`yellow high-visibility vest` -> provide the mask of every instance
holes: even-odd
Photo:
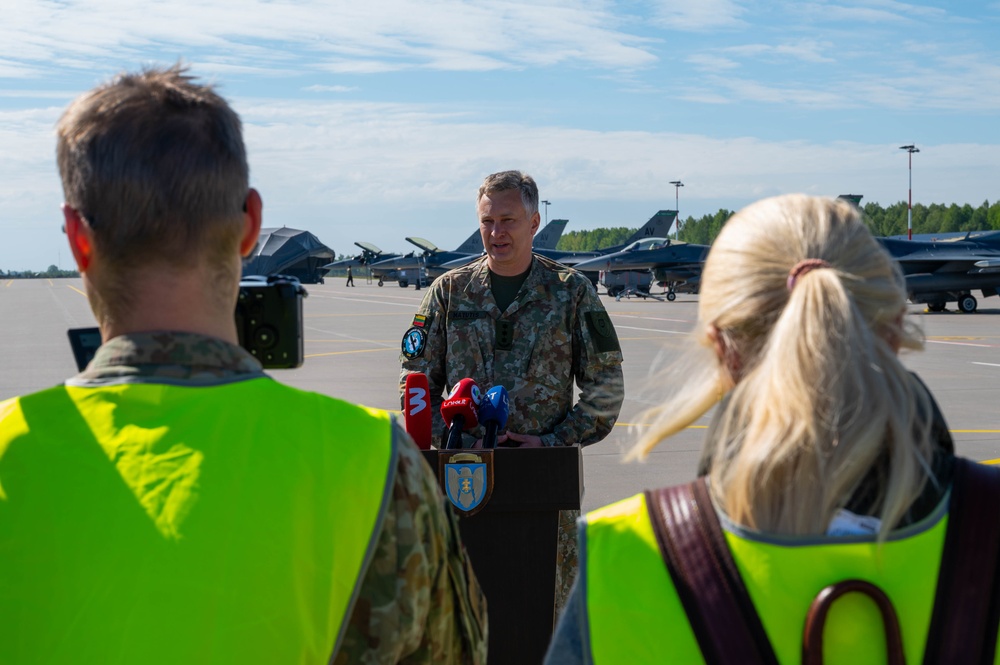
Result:
[[[779,663],[801,663],[803,633],[810,603],[824,587],[849,578],[870,581],[888,594],[898,616],[907,663],[921,663],[933,608],[939,567],[948,520],[944,501],[936,512],[921,522],[901,530],[881,545],[868,538],[764,538],[734,529],[724,529],[725,538]],[[705,662],[661,554],[642,493],[586,515],[580,574],[586,606],[586,633],[594,664],[701,663]],[[858,665],[885,663],[886,653],[882,618],[873,601],[860,594],[847,594],[833,605],[824,629],[824,663]]]
[[[397,465],[390,416],[259,377],[205,388],[138,382],[88,387],[62,386],[0,404],[0,663],[328,663],[342,632],[378,535]]]

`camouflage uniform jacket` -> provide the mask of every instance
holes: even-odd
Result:
[[[358,663],[485,664],[487,645],[485,601],[459,539],[456,518],[440,492],[437,480],[404,430],[394,422],[393,433],[400,445],[392,492],[375,550],[358,595],[339,651],[331,662],[340,665]],[[175,385],[205,385],[224,380],[265,376],[258,361],[239,347],[214,338],[187,333],[164,332],[123,335],[104,344],[85,371],[70,381],[75,385],[95,385],[125,381],[168,382]]]
[[[441,393],[466,377],[473,378],[483,391],[500,384],[507,389],[511,405],[507,430],[540,436],[544,445],[592,444],[604,438],[613,428],[624,398],[622,356],[615,331],[594,287],[581,273],[534,254],[529,274],[512,304],[501,313],[491,291],[486,257],[447,273],[432,284],[404,340],[400,386],[402,392],[407,374],[421,371],[428,376],[435,436],[445,429],[440,415]],[[574,379],[581,394],[574,405]],[[482,437],[483,429],[478,427],[471,436]]]

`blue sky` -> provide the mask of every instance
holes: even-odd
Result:
[[[416,234],[450,250],[475,228],[474,193],[483,176],[498,169],[521,168],[537,178],[551,217],[569,218],[567,231],[613,225],[638,226],[657,210],[675,207],[672,180],[682,179],[681,217],[739,208],[763,196],[799,191],[820,195],[858,193],[886,205],[907,198],[907,157],[897,146],[914,142],[914,202],[979,204],[1000,196],[1000,1],[951,3],[898,2],[890,0],[767,2],[729,0],[519,1],[373,0],[366,2],[223,0],[144,2],[117,0],[7,0],[0,35],[0,269],[42,269],[52,263],[72,267],[59,230],[61,193],[54,163],[53,125],[73,97],[116,73],[150,63],[188,62],[194,75],[217,83],[244,120],[253,182],[265,200],[265,225],[308,228],[339,253],[354,253],[353,241],[370,241],[388,250],[409,248],[403,236]]]

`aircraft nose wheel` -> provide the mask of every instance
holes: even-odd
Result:
[[[676,293],[672,291],[668,291],[666,295],[666,299],[669,301],[673,302],[676,298]]]
[[[971,295],[965,295],[960,298],[958,302],[958,306],[961,312],[966,313],[974,313],[977,309],[978,304],[976,298]]]
[[[384,280],[381,278],[379,278],[378,282],[378,286],[380,287],[384,286]]]

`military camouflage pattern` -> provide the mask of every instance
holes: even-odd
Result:
[[[559,514],[559,523],[557,547],[555,592],[554,601],[554,620],[557,620],[567,603],[578,573],[578,527],[577,523],[580,517],[580,510],[561,510]]]
[[[582,274],[535,254],[529,274],[513,303],[502,314],[494,301],[485,257],[446,274],[435,282],[425,296],[415,319],[428,337],[422,353],[412,359],[401,353],[400,399],[408,373],[425,372],[429,381],[435,440],[438,444],[445,425],[440,415],[443,394],[465,376],[475,379],[483,391],[500,384],[508,390],[510,409],[507,430],[540,436],[546,445],[592,444],[602,439],[612,430],[624,398],[622,356],[615,333],[595,289]],[[560,511],[557,550],[555,602],[557,615],[564,607],[577,573],[577,511]],[[465,437],[467,446],[484,435],[482,426]],[[574,379],[581,394],[573,405]]]
[[[399,462],[392,497],[372,562],[353,610],[335,665],[366,663],[445,664],[486,663],[488,646],[486,602],[460,541],[457,519],[439,489],[437,479],[414,444],[399,446]],[[396,436],[410,438],[397,424]]]
[[[476,664],[486,663],[487,650],[486,602],[459,540],[457,520],[440,492],[436,477],[404,430],[394,422],[393,434],[398,440],[398,462],[390,498],[372,559],[356,601],[335,663]],[[77,384],[121,378],[164,379],[191,385],[264,376],[259,362],[243,349],[218,339],[189,333],[162,332],[120,335],[102,346],[84,372],[69,382]]]
[[[189,381],[195,385],[230,378],[244,378],[251,373],[263,376],[262,364],[244,349],[220,339],[198,334],[178,332],[131,333],[116,337],[101,346],[86,369],[74,379],[73,383],[120,378],[153,378]]]
[[[500,384],[507,389],[510,401],[509,431],[540,436],[545,445],[592,444],[602,439],[612,430],[624,398],[622,355],[609,320],[595,289],[582,274],[535,254],[529,274],[515,300],[504,313],[499,311],[489,286],[489,273],[485,257],[436,279],[423,300],[417,314],[427,316],[427,343],[421,354],[410,359],[401,353],[400,393],[402,398],[407,373],[422,372],[428,376],[436,443],[445,427],[440,415],[442,393],[466,376],[474,379],[483,391]],[[601,329],[587,323],[604,320],[610,335],[598,340]],[[505,338],[512,332],[508,351],[497,340],[498,329]],[[483,427],[478,427],[467,440],[483,437]],[[574,379],[581,394],[574,405]]]

